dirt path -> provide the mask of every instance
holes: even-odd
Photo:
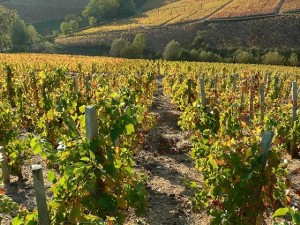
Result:
[[[191,134],[182,131],[177,124],[180,113],[175,106],[171,103],[169,98],[163,94],[162,77],[157,79],[158,90],[154,97],[154,102],[150,110],[157,118],[157,125],[147,134],[144,149],[137,155],[136,160],[138,169],[145,172],[150,178],[147,184],[147,189],[149,193],[149,205],[147,210],[144,215],[138,218],[131,214],[128,219],[126,225],[139,224],[148,225],[167,225],[208,224],[209,222],[206,213],[194,213],[189,198],[194,194],[189,188],[184,185],[184,180],[187,179],[200,183],[201,179],[199,172],[197,172],[189,155],[191,145],[189,139]]]

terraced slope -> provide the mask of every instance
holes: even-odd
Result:
[[[298,32],[292,32],[288,28],[299,30],[297,24],[299,20],[299,16],[287,18],[279,16],[274,19],[267,17],[266,20],[253,20],[253,17],[258,16],[262,19],[264,19],[264,15],[277,15],[289,11],[300,11],[300,0],[196,0],[167,0],[160,2],[161,6],[146,12],[138,16],[97,27],[84,30],[71,36],[64,36],[58,37],[55,41],[56,45],[72,47],[74,46],[85,47],[97,46],[100,44],[110,45],[115,39],[121,37],[131,41],[137,33],[145,33],[148,40],[148,51],[161,52],[166,44],[173,39],[180,41],[184,46],[189,44],[193,39],[197,31],[203,27],[209,31],[210,37],[208,42],[212,42],[212,46],[224,48],[226,45],[234,47],[236,42],[241,46],[266,47],[274,47],[274,46],[298,48],[295,42]],[[231,23],[225,23],[224,27],[221,18],[233,20]],[[267,29],[264,25],[265,22],[269,26],[279,28],[274,30]],[[158,0],[154,0],[148,7],[156,7],[152,4],[159,4]],[[281,26],[288,27],[284,34],[279,33],[284,29]],[[245,22],[242,20],[252,18],[253,21]],[[284,25],[284,21],[290,21],[290,25]],[[221,30],[216,29],[220,24]],[[208,26],[205,24],[213,22]],[[226,36],[229,30],[230,35]],[[238,30],[231,29],[233,27]],[[226,32],[226,35],[221,34]],[[234,38],[235,42],[232,42]]]
[[[277,6],[280,2],[280,0],[235,0],[214,14],[211,18],[222,18],[239,17],[250,16],[259,15],[263,15],[275,13],[276,8]]]
[[[292,12],[300,11],[300,1],[298,0],[285,0],[281,8],[281,12],[283,13]]]
[[[108,31],[125,30],[137,28],[143,28],[153,26],[158,26],[167,25],[190,21],[203,19],[207,17],[224,6],[226,4],[232,0],[201,0],[203,1],[195,0],[179,0],[181,1],[176,1],[158,8],[150,10],[140,15],[127,19],[112,23],[106,25],[88,29],[78,33],[78,35],[94,34],[101,33],[104,31]]]

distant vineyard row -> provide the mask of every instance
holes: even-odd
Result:
[[[171,24],[175,24],[180,22],[184,22],[192,20],[200,20],[208,16],[219,9],[225,4],[231,0],[217,0],[219,1],[204,0],[200,1],[196,0],[192,1],[188,0],[181,0],[146,12],[138,16],[127,19],[117,22],[106,25],[88,29],[80,32],[79,31],[78,35],[94,34],[98,34],[102,32],[109,31],[124,30],[138,28],[167,25]]]
[[[266,0],[261,1],[231,0],[220,0],[216,1],[204,0],[201,1],[197,0],[182,0],[168,4],[159,8],[148,11],[138,16],[101,26],[81,31],[77,35],[81,36],[88,35],[93,35],[110,31],[116,31],[140,28],[144,28],[174,24],[184,22],[200,20],[209,17],[213,19],[257,15],[261,15],[277,13],[280,0],[274,0],[270,1]],[[300,9],[300,2],[295,0],[286,0],[282,7],[282,12],[292,11],[296,11]]]

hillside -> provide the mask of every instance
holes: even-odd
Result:
[[[88,4],[89,0],[61,0],[63,1],[55,0],[47,0],[49,1],[41,0],[9,0],[11,1],[0,2],[0,3],[9,8],[17,10],[20,17],[22,19],[27,23],[32,23],[47,20],[63,18],[69,14],[81,14],[82,9]]]
[[[86,47],[97,46],[100,44],[110,45],[114,39],[121,37],[129,40],[133,39],[136,33],[145,33],[148,39],[148,50],[154,52],[161,52],[165,45],[174,38],[185,46],[191,43],[198,30],[202,29],[206,30],[209,35],[206,36],[208,42],[214,47],[229,47],[234,46],[272,48],[300,48],[295,41],[298,35],[298,31],[299,17],[295,15],[290,17],[282,16],[283,14],[296,12],[300,10],[300,1],[292,0],[265,0],[261,1],[255,0],[248,1],[244,0],[205,0],[201,1],[195,0],[182,0],[178,1],[172,1],[168,4],[153,9],[134,17],[92,28],[84,30],[70,36],[63,36],[56,38],[55,43],[59,46],[69,47],[76,46]],[[291,23],[286,24],[287,20]],[[258,16],[257,20],[254,19]]]

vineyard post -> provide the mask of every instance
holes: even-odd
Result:
[[[183,77],[181,73],[179,76],[179,79],[180,85],[183,81]]]
[[[74,90],[75,94],[78,94],[78,83],[77,76],[75,75],[73,76],[73,80]]]
[[[160,63],[158,61],[157,67],[158,75],[162,74],[160,72]]]
[[[0,146],[0,150],[1,158],[0,156],[1,160],[2,170],[3,183],[5,184],[9,184],[10,182],[10,178],[8,164],[6,155],[5,150],[3,146]]]
[[[214,86],[215,92],[215,100],[217,104],[218,102],[218,82],[219,78],[218,80],[218,74],[216,74],[215,79],[215,88]]]
[[[120,138],[119,137],[115,139],[117,140],[114,141],[114,146],[116,147],[120,147]]]
[[[282,78],[279,78],[279,81],[277,86],[276,87],[277,89],[281,89],[283,86],[283,82]]]
[[[244,110],[244,103],[245,99],[244,92],[242,89],[241,94],[241,107],[242,113]]]
[[[85,78],[85,84],[87,97],[89,95],[90,89],[90,83],[89,85],[90,80],[90,76],[88,74]]]
[[[274,136],[274,132],[272,131],[263,131],[261,145],[263,158],[262,167],[263,165],[263,170],[265,170],[266,165],[270,148],[271,148],[272,142]]]
[[[86,126],[86,137],[89,139],[94,139],[98,137],[98,128],[97,113],[96,106],[86,106],[85,112]]]
[[[200,78],[200,84],[201,94],[201,98],[202,106],[205,107],[206,105],[206,100],[205,91],[205,87],[204,78],[202,78],[204,77]]]
[[[297,94],[298,90],[297,83],[298,82],[294,81],[292,83],[292,99],[293,103],[292,114],[292,120],[293,122],[297,120]]]
[[[218,86],[218,82],[219,78],[218,80],[218,74],[216,74],[215,79],[215,87],[214,87],[217,92]]]
[[[249,114],[250,114],[249,118],[250,116],[249,120],[251,120],[253,116],[253,96],[254,98],[253,94],[254,78],[255,77],[251,76],[250,87],[250,103]]]
[[[222,79],[223,83],[222,84],[222,89],[225,90],[226,88],[226,76],[224,72],[223,71]]]
[[[264,120],[264,116],[265,104],[264,105],[265,99],[265,92],[264,83],[261,83],[260,86],[260,100],[261,116],[261,122],[265,121]]]
[[[45,192],[43,176],[42,170],[42,166],[40,165],[32,165],[32,170],[34,185],[34,187],[36,198],[38,210],[38,220],[40,225],[48,225],[50,224],[49,219]]]
[[[187,89],[188,95],[188,104],[191,104],[191,90],[192,80],[190,79],[188,79],[188,91]]]
[[[265,87],[265,92],[268,93],[269,89],[269,88],[270,74],[271,76],[270,72],[267,72],[264,79]]]
[[[235,92],[237,87],[238,74],[234,74],[233,88],[234,93]]]

